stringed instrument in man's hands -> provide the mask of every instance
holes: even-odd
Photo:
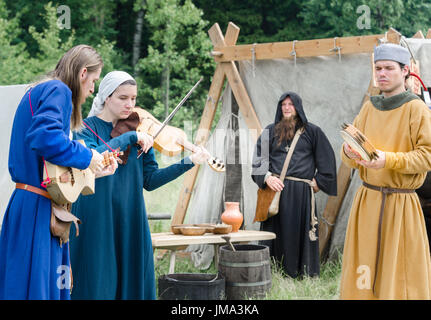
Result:
[[[55,203],[59,205],[63,205],[76,202],[80,194],[87,195],[94,194],[95,190],[95,175],[89,168],[82,170],[70,167],[66,167],[53,164],[45,160],[46,166],[46,170],[44,170],[44,182],[49,178],[49,182],[46,186],[48,192]],[[123,154],[119,150],[103,154],[104,158],[103,162],[103,166],[106,167],[110,165],[110,161],[109,159],[112,155],[121,164],[121,160],[117,157]],[[84,140],[77,140],[84,145],[85,145]]]

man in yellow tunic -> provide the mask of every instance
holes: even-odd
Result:
[[[428,241],[423,214],[418,197],[414,190],[420,187],[424,181],[427,171],[431,170],[431,112],[421,100],[405,88],[405,80],[409,73],[410,55],[408,50],[398,45],[390,44],[383,44],[375,48],[375,66],[376,80],[382,95],[372,97],[364,105],[354,120],[353,125],[364,133],[377,150],[378,160],[365,161],[345,143],[341,151],[342,161],[348,166],[359,170],[360,177],[363,182],[357,192],[351,209],[344,248],[340,293],[340,299],[431,299],[431,266]]]

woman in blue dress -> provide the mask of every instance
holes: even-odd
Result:
[[[57,238],[52,236],[50,232],[51,202],[47,196],[46,190],[41,186],[45,160],[58,165],[83,169],[90,167],[96,174],[101,174],[103,156],[77,142],[70,139],[70,130],[78,128],[82,124],[81,105],[94,90],[94,83],[99,78],[103,63],[98,53],[90,46],[80,45],[71,49],[61,58],[52,74],[44,81],[39,83],[27,91],[18,106],[14,119],[10,142],[9,163],[9,170],[12,180],[18,184],[11,196],[3,220],[0,238],[0,299],[70,299],[70,273],[69,242],[61,246]]]
[[[208,158],[209,154],[204,148],[174,164],[160,170],[155,159],[154,149],[150,148],[153,142],[147,135],[131,131],[117,135],[112,132],[119,120],[128,118],[135,104],[137,93],[136,81],[128,74],[121,71],[114,71],[107,74],[101,82],[89,117],[83,121],[92,129],[83,129],[76,137],[85,141],[86,145],[100,152],[107,150],[106,142],[113,149],[119,148],[128,152],[127,162],[119,165],[116,174],[96,180],[97,194],[81,197],[73,204],[72,213],[82,220],[79,238],[71,237],[71,256],[74,284],[72,299],[156,299],[153,252],[143,193],[143,189],[151,191],[175,179],[194,166],[194,163],[201,163]],[[138,144],[145,150],[141,157],[137,158]]]

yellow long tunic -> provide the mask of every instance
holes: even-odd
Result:
[[[340,294],[340,299],[431,299],[431,267],[429,247],[423,213],[416,193],[396,193],[387,195],[382,224],[380,252],[376,274],[375,293],[373,291],[378,238],[379,212],[383,193],[361,186],[356,193],[349,217],[344,248]],[[431,112],[421,100],[415,99],[395,109],[386,111],[379,110],[369,101],[364,104],[353,124],[366,135],[376,148],[386,152],[386,163],[383,169],[367,169],[348,158],[341,149],[341,160],[350,167],[358,169],[361,179],[371,185],[407,189],[416,189],[422,185],[427,171],[431,170]]]

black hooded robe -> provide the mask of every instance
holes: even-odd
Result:
[[[252,175],[253,181],[261,188],[265,187],[265,175],[268,171],[280,175],[287,153],[286,147],[290,146],[293,139],[283,142],[278,147],[278,138],[275,134],[275,126],[282,118],[281,102],[290,97],[305,128],[298,141],[290,162],[286,175],[309,180],[315,179],[320,190],[329,195],[335,196],[337,192],[336,169],[336,164],[334,152],[327,137],[319,127],[307,121],[303,108],[301,98],[293,92],[287,92],[281,96],[278,102],[276,115],[274,123],[267,126],[257,141],[253,156]],[[273,232],[277,235],[274,240],[264,241],[261,243],[269,246],[271,256],[280,263],[285,273],[294,278],[305,274],[311,276],[318,276],[320,271],[318,238],[315,242],[310,240],[309,236],[311,216],[311,193],[310,186],[306,183],[284,179],[284,188],[281,194],[278,214],[261,223],[261,230]]]

